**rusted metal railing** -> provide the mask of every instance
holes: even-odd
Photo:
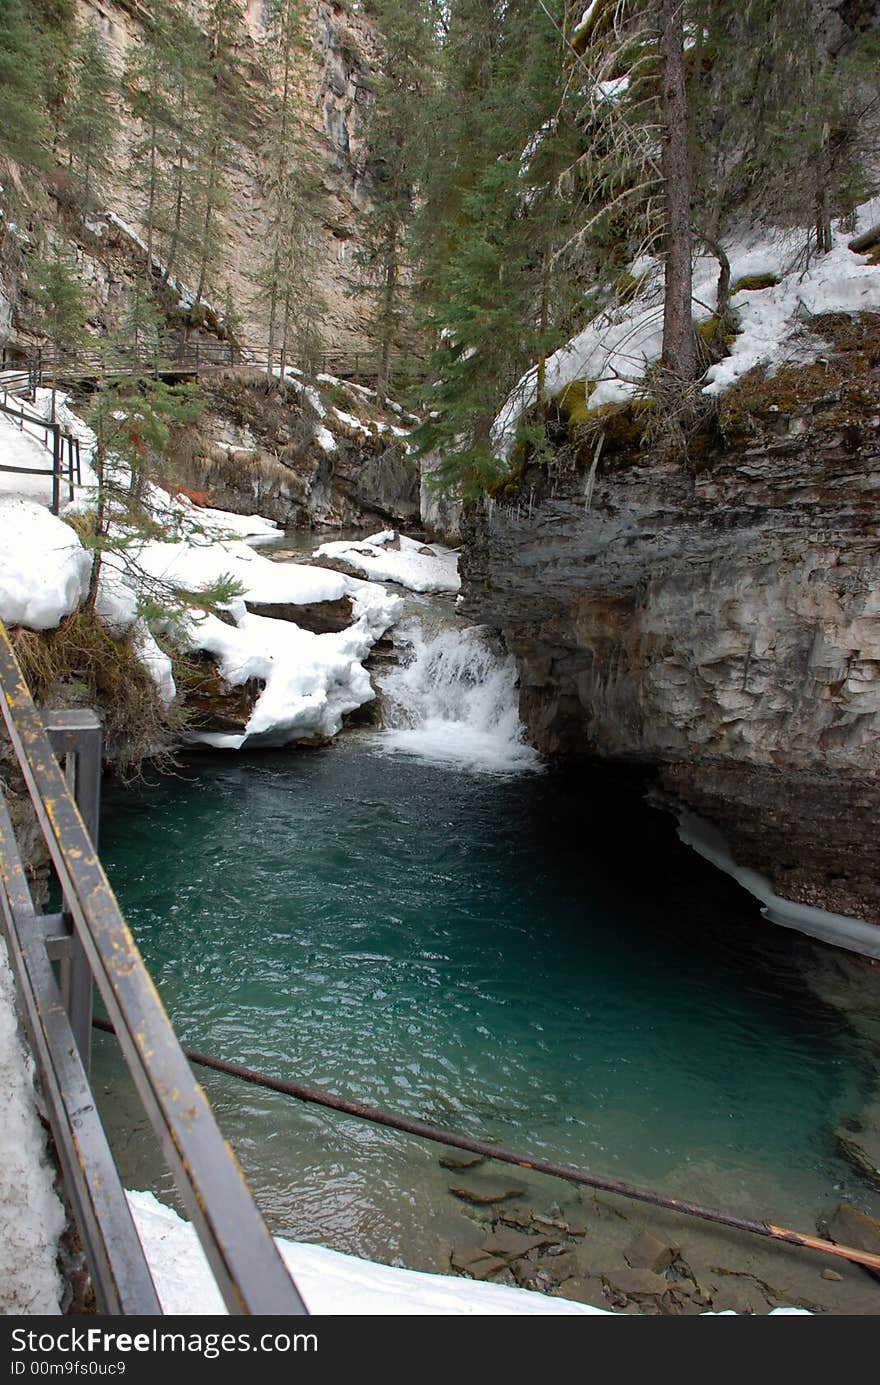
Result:
[[[136,1088],[230,1313],[302,1315],[307,1311],[252,1198],[236,1160],[223,1139],[201,1086],[196,1082],[103,871],[96,849],[100,763],[100,724],[91,712],[51,714],[46,725],[32,700],[5,629],[0,622],[0,709],[60,886],[63,903],[61,913],[42,916],[35,907],[6,805],[0,794],[0,916],[18,984],[21,1008],[34,1047],[69,1198],[80,1230],[101,1311],[114,1314],[156,1314],[162,1312],[88,1081],[92,983],[96,983]],[[64,757],[70,783],[55,755]]]

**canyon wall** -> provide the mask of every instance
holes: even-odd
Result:
[[[591,496],[582,466],[528,466],[513,489],[465,515],[464,613],[502,629],[519,665],[521,712],[535,745],[548,754],[581,754],[651,765],[661,786],[725,830],[738,861],[768,874],[778,893],[799,901],[880,921],[880,870],[874,846],[880,799],[880,348],[880,317],[867,315],[814,323],[828,340],[828,355],[814,366],[783,371],[773,380],[746,379],[724,399],[716,429],[699,459],[688,464],[609,438]],[[598,804],[584,803],[585,827]]]
[[[328,309],[322,324],[327,351],[365,350],[370,346],[362,314],[362,300],[349,294],[357,275],[357,215],[369,206],[370,184],[362,143],[363,113],[370,91],[370,70],[380,51],[378,34],[369,20],[346,4],[327,0],[314,0],[310,22],[312,41],[307,63],[298,78],[299,114],[320,168],[324,195],[324,216],[315,233],[318,239],[319,285]],[[265,312],[258,307],[254,272],[265,233],[265,215],[256,153],[262,137],[261,101],[265,105],[266,78],[261,67],[258,43],[263,31],[263,4],[258,0],[244,4],[239,53],[253,94],[254,120],[247,143],[235,145],[229,205],[219,213],[223,244],[222,278],[242,319],[242,336],[247,345],[265,350]],[[105,40],[113,66],[122,73],[129,50],[142,40],[142,12],[135,0],[76,0],[80,18],[95,22]],[[138,229],[138,202],[132,190],[129,150],[136,131],[124,106],[119,108],[122,124],[115,177],[109,190],[108,208]],[[207,297],[224,301],[215,284]]]

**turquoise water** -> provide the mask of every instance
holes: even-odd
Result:
[[[808,988],[812,944],[763,923],[751,899],[678,842],[672,819],[644,805],[639,784],[599,770],[490,775],[388,753],[380,735],[352,733],[324,751],[188,759],[180,773],[128,792],[107,792],[101,855],[183,1042],[259,1069],[319,1085],[491,1140],[812,1230],[818,1209],[846,1194],[877,1214],[876,1199],[835,1150],[834,1126],[865,1104],[876,1069],[877,1052]],[[433,1147],[209,1074],[203,1080],[274,1229],[422,1268],[440,1265],[462,1217]],[[104,1040],[98,1046],[97,1071],[128,1185],[167,1190]]]

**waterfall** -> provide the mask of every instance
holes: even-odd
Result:
[[[518,713],[515,662],[512,656],[503,652],[487,627],[449,625],[428,632],[418,616],[398,629],[397,637],[407,645],[402,663],[384,676],[381,683],[385,729],[381,737],[382,748],[391,752],[407,753],[436,763],[444,763],[480,771],[508,772],[539,768],[541,759],[525,741]]]

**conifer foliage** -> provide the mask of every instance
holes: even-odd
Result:
[[[43,167],[48,166],[49,125],[43,110],[43,83],[42,79],[43,45],[20,0],[0,0],[0,154],[26,166]]]
[[[111,170],[118,131],[118,117],[116,106],[118,85],[116,75],[108,57],[105,44],[95,25],[86,22],[79,33],[73,55],[71,94],[63,123],[63,133],[68,155],[68,165],[78,187],[80,203],[84,210],[89,210],[102,191],[103,181]]]

